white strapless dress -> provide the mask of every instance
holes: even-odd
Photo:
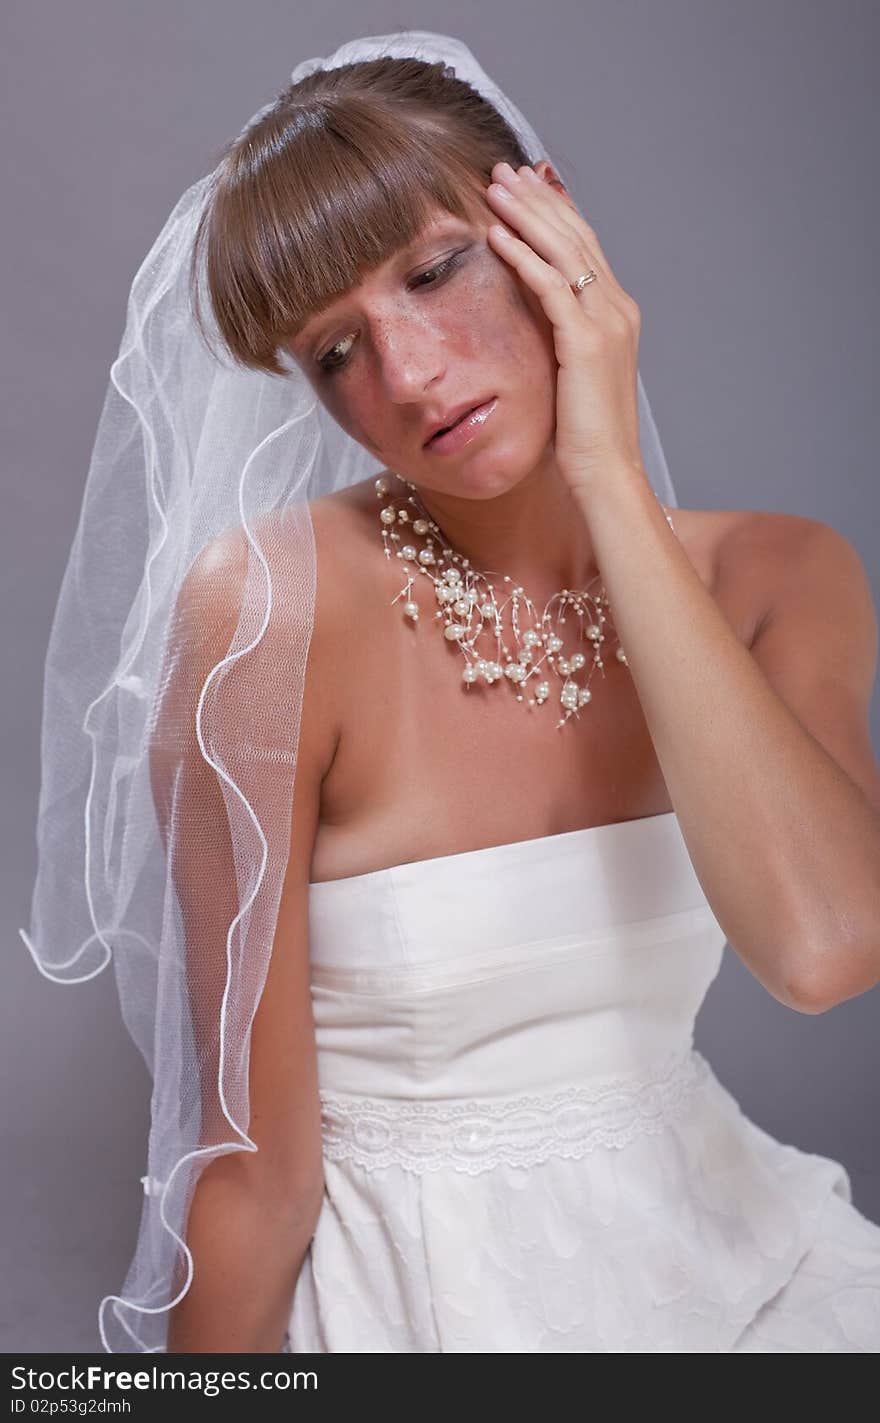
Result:
[[[844,1165],[779,1142],[746,1117],[693,1044],[694,1019],[720,966],[725,940],[695,874],[675,812],[421,861],[310,886],[312,987],[323,1117],[325,1190],[319,1221],[297,1283],[285,1348],[297,1352],[681,1352],[880,1351],[880,1227],[856,1211]]]

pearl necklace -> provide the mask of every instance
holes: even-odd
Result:
[[[438,606],[434,618],[445,622],[445,639],[457,643],[466,659],[461,678],[466,687],[481,681],[489,686],[504,681],[516,689],[516,701],[526,701],[523,689],[535,677],[534,695],[528,698],[528,707],[542,706],[550,697],[550,682],[545,678],[545,664],[562,682],[559,700],[564,712],[556,727],[560,728],[592,699],[589,683],[598,668],[604,678],[603,644],[608,640],[606,611],[610,612],[604,583],[594,595],[589,591],[601,578],[597,574],[583,590],[564,589],[550,597],[541,616],[523,589],[504,574],[503,582],[510,585],[507,598],[499,605],[492,579],[498,574],[473,570],[468,560],[450,548],[436,522],[428,515],[413,483],[403,481],[412,492],[406,501],[411,508],[401,507],[390,497],[391,482],[383,475],[373,482],[378,500],[383,501],[379,516],[386,559],[392,558],[391,543],[400,545],[393,551],[404,566],[405,583],[391,604],[405,597],[404,616],[416,624],[421,609],[413,597],[416,574],[430,579]],[[579,623],[579,637],[591,643],[590,656],[579,650],[568,657],[560,656],[564,641],[558,632],[567,608],[572,608]],[[487,659],[478,653],[475,645],[481,635],[495,633],[495,656]],[[510,603],[515,653],[505,644],[501,616]],[[412,541],[402,543],[399,525],[424,542],[420,548]],[[571,674],[581,671],[590,662],[585,684],[579,684]],[[614,655],[621,664],[629,666],[619,639]],[[534,625],[520,629],[521,605]],[[667,522],[675,533],[671,518],[664,507]]]

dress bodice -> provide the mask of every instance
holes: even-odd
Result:
[[[669,813],[409,863],[310,886],[310,932],[313,994],[322,1086],[332,1091],[437,1099],[543,1091],[640,1071],[682,1055],[690,1043],[694,1018],[720,965],[725,940],[695,874],[675,813]]]
[[[752,1325],[819,1238],[831,1197],[848,1210],[849,1180],[841,1164],[776,1141],[745,1115],[693,1045],[694,1020],[720,965],[725,939],[695,873],[677,816],[669,813],[414,862],[309,886],[311,984],[321,1101],[325,1200],[295,1294],[288,1337],[293,1351],[714,1351],[758,1347]],[[833,1229],[854,1229],[850,1216]]]

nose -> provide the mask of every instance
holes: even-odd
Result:
[[[374,334],[374,344],[384,390],[389,400],[397,404],[403,404],[421,401],[434,383],[442,378],[446,359],[443,344],[438,332],[420,320],[399,314],[379,322]]]

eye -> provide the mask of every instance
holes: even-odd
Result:
[[[341,367],[345,362],[345,355],[341,361],[333,359],[335,355],[345,346],[346,342],[351,342],[354,337],[348,336],[343,338],[332,346],[322,357],[318,359],[317,363],[321,370],[328,374]]]
[[[458,263],[461,253],[455,253],[414,278],[411,284],[412,288],[431,287],[441,285],[448,277]],[[343,368],[347,361],[347,356],[353,336],[346,336],[336,343],[316,361],[323,373],[328,375]],[[341,350],[343,359],[336,358]]]
[[[459,254],[454,254],[440,263],[429,269],[414,279],[414,286],[438,285],[451,271],[457,263]]]

